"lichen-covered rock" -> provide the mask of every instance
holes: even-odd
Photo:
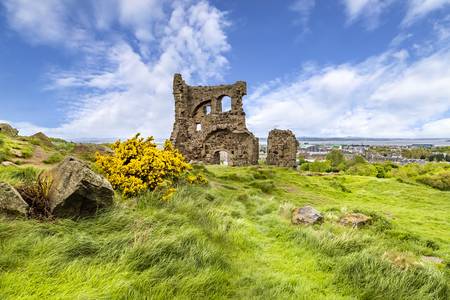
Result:
[[[349,213],[341,218],[340,220],[340,224],[348,226],[356,227],[357,228],[365,225],[370,223],[371,219],[372,218],[361,213]]]
[[[297,152],[299,144],[293,132],[289,130],[284,130],[274,129],[269,132],[269,135],[267,141],[267,154],[266,163],[269,165],[273,165],[283,167],[297,167]]]
[[[291,218],[293,224],[304,224],[309,225],[313,224],[320,223],[323,221],[323,217],[321,213],[317,210],[314,208],[310,206],[305,206],[303,207],[294,209],[292,216],[292,220]]]
[[[0,133],[10,136],[12,136],[14,137],[18,135],[18,130],[14,128],[10,125],[6,123],[0,123]]]
[[[8,161],[4,161],[0,163],[2,164],[1,165],[5,167],[12,166],[13,166],[17,165],[12,162]]]
[[[29,207],[27,203],[23,199],[16,189],[9,184],[4,182],[0,182],[0,212],[8,215],[23,216],[27,216],[28,210],[29,212]]]
[[[68,157],[51,170],[47,171],[40,176],[51,179],[51,186],[49,192],[49,204],[52,214],[57,217],[71,217],[86,216],[95,214],[98,209],[110,207],[113,203],[114,192],[110,183],[102,176],[93,172],[86,163],[79,160],[73,157]]]

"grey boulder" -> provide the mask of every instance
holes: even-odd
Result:
[[[291,218],[293,224],[304,224],[309,225],[313,224],[320,223],[323,221],[323,217],[321,213],[317,210],[314,208],[310,206],[305,206],[303,207],[294,209],[292,216],[292,220]]]
[[[107,208],[113,204],[114,192],[110,183],[102,176],[93,172],[88,165],[88,164],[74,157],[68,157],[55,167],[45,172],[41,176],[41,180],[45,179],[49,180],[51,184],[48,197],[49,201],[49,206],[53,216],[60,217],[82,217],[92,215],[96,213],[98,209]]]
[[[29,206],[23,199],[16,189],[9,184],[4,182],[0,182],[0,212],[7,215],[12,216],[22,216],[26,217],[29,210]]]

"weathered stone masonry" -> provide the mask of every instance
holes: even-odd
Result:
[[[243,80],[230,85],[206,86],[190,86],[185,83],[180,74],[175,74],[173,84],[173,91],[175,102],[175,120],[171,140],[175,145],[189,161],[200,161],[210,164],[218,164],[220,160],[220,152],[227,152],[229,165],[240,166],[258,163],[259,147],[258,139],[246,128],[245,115],[243,108],[242,98],[246,93],[246,84]],[[231,98],[231,110],[223,111],[223,103],[227,97]]]
[[[297,151],[299,144],[293,132],[289,130],[284,130],[274,129],[269,132],[267,143],[268,152],[266,161],[268,165],[273,165],[285,167],[297,167],[296,159]]]

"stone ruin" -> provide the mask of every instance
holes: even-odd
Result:
[[[299,143],[295,136],[293,132],[289,130],[284,130],[274,129],[269,132],[267,143],[267,155],[266,162],[268,165],[272,165],[284,167],[297,167],[297,150],[299,146]]]
[[[196,161],[211,164],[218,164],[222,162],[229,165],[238,166],[258,164],[259,146],[258,139],[246,128],[245,115],[243,108],[242,98],[246,93],[246,82],[240,81],[230,85],[206,86],[191,86],[187,85],[180,74],[174,74],[173,91],[175,102],[175,120],[171,136],[171,140],[175,147],[181,151],[188,161]]]

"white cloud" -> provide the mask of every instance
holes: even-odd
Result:
[[[219,79],[228,66],[228,62],[224,54],[230,49],[224,29],[228,24],[223,13],[205,1],[133,1],[136,6],[127,1],[122,0],[118,10],[110,9],[93,15],[92,20],[82,22],[78,20],[57,20],[52,22],[61,22],[64,28],[70,28],[73,23],[82,23],[93,31],[100,31],[102,38],[89,38],[79,43],[84,46],[78,49],[86,58],[77,68],[53,71],[50,75],[51,82],[47,88],[57,91],[71,92],[71,97],[65,99],[67,107],[67,121],[57,128],[36,128],[54,136],[59,136],[67,138],[124,137],[140,132],[145,135],[153,135],[157,137],[168,137],[172,126],[174,103],[171,91],[173,74],[180,71],[187,80],[196,80],[200,82],[213,78]],[[129,38],[119,33],[125,28],[131,28],[139,43],[138,48]],[[40,42],[52,44],[63,38],[56,36],[51,40],[41,39]],[[33,129],[29,124],[14,124],[19,126],[23,125],[27,132]],[[29,22],[20,29],[25,30],[33,26],[33,22]],[[102,2],[96,2],[96,10],[101,9]],[[142,46],[152,51],[144,53]],[[45,36],[45,28],[38,36]],[[113,30],[116,26],[123,26],[118,30]],[[161,3],[167,6],[162,9]]]
[[[348,22],[351,23],[355,22],[360,19],[364,21],[368,29],[372,29],[376,28],[379,24],[380,18],[384,10],[392,4],[396,0],[342,0],[345,7],[348,18]]]
[[[68,29],[65,22],[67,10],[66,6],[70,5],[70,1],[48,0],[37,1],[17,0],[5,0],[4,5],[6,9],[8,20],[12,28],[17,31],[26,36],[28,40],[34,43],[45,42],[54,42],[62,40],[67,34]]]
[[[430,122],[423,125],[421,133],[424,136],[444,136],[448,137],[448,135],[450,131],[450,118],[447,118],[439,120]]]
[[[383,13],[397,3],[403,6],[405,10],[405,15],[402,24],[405,26],[409,26],[416,22],[428,14],[438,10],[446,8],[450,5],[450,0],[342,0],[345,7],[349,23],[353,23],[360,19],[362,21],[367,25],[368,29],[374,29],[379,25],[380,19]]]
[[[450,0],[409,0],[407,13],[403,22],[406,25],[410,25],[419,19],[432,12],[443,8],[450,5]]]
[[[446,50],[423,58],[415,62],[408,62],[407,51],[395,52],[390,51],[357,64],[346,64],[303,71],[293,80],[279,82],[273,89],[248,96],[251,102],[248,106],[248,125],[262,137],[273,127],[293,129],[300,136],[359,136],[382,137],[416,137],[420,136],[439,137],[448,137],[450,133],[448,129],[448,116],[450,112],[450,51]]]
[[[15,123],[23,132],[44,131],[50,135],[69,138],[110,137],[126,137],[138,132],[159,137],[168,137],[172,125],[174,105],[171,93],[172,74],[180,71],[188,81],[204,82],[212,78],[219,79],[228,66],[225,54],[230,48],[224,30],[227,26],[226,15],[205,1],[170,1],[134,0],[136,5],[130,8],[126,0],[107,1],[101,0],[93,2],[92,13],[75,10],[73,1],[67,0],[17,1],[5,0],[10,26],[31,42],[65,47],[81,53],[87,59],[79,63],[84,67],[53,71],[50,75],[51,82],[47,88],[59,91],[72,91],[72,96],[65,99],[67,107],[67,120],[57,128],[40,128],[27,123]],[[276,79],[260,86],[245,100],[249,126],[260,136],[265,136],[272,127],[291,128],[299,135],[380,136],[448,136],[450,105],[450,51],[441,45],[439,52],[432,46],[418,61],[410,62],[410,52],[405,50],[392,50],[359,63],[325,66],[306,65],[295,79]],[[366,17],[376,22],[385,6],[391,2],[380,0],[345,0],[350,20]],[[446,45],[449,37],[447,26],[443,22],[434,24],[439,40]],[[306,14],[310,12],[313,2],[303,1],[299,9]],[[126,29],[134,38],[121,34]],[[399,47],[401,40],[394,46]]]
[[[300,19],[298,23],[302,26],[304,31],[308,31],[308,24],[310,17],[311,14],[315,6],[316,2],[315,1],[317,0],[295,0],[290,7],[291,10],[299,14]]]

